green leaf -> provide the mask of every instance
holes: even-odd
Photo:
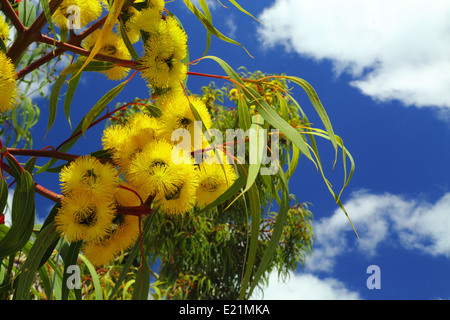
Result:
[[[139,268],[137,273],[133,291],[132,300],[148,300],[150,284],[150,273],[149,268],[147,262],[143,260]]]
[[[125,29],[124,24],[122,20],[120,20],[120,32],[123,40],[133,60],[136,61],[140,60],[140,58],[128,37],[127,33]]]
[[[253,89],[248,87],[245,92],[250,104],[255,104],[256,108],[266,121],[272,125],[276,129],[283,133],[292,143],[296,145],[299,150],[309,159],[314,162],[314,161],[310,152],[307,144],[303,137],[287,122]]]
[[[52,286],[50,278],[48,273],[45,267],[41,267],[38,271],[39,273],[39,277],[42,284],[42,286],[47,297],[50,301],[52,298]]]
[[[54,26],[52,20],[49,4],[49,0],[40,0],[41,6],[42,4],[43,11],[45,15],[47,21],[52,31],[55,36],[55,41],[56,39],[56,34]]]
[[[30,158],[24,166],[24,170],[28,171],[31,174],[33,174],[33,169],[34,171],[36,160],[38,159],[35,157],[31,157],[33,158]]]
[[[258,245],[259,237],[259,232],[261,216],[261,207],[259,190],[255,184],[252,184],[246,194],[248,198],[249,202],[250,212],[250,238],[247,259],[246,259],[244,276],[242,280],[240,292],[240,299],[244,299],[249,283],[250,279],[252,275],[254,267]],[[245,165],[240,171],[242,175],[246,175],[245,170],[248,170],[248,165]]]
[[[264,121],[260,115],[257,115],[253,117],[249,135],[250,135],[249,140],[249,149],[250,159],[248,177],[245,189],[241,192],[244,193],[248,191],[255,181],[260,171],[261,167],[261,163],[263,147],[260,143],[260,133],[262,132],[263,128]],[[256,157],[256,163],[252,160]],[[254,135],[251,133],[254,132]],[[256,141],[253,140],[256,139]]]
[[[103,300],[103,293],[99,277],[94,266],[92,264],[85,256],[81,254],[79,257],[87,267],[91,276],[94,287],[95,295],[95,299],[98,300]]]
[[[244,13],[248,15],[257,21],[260,22],[260,21],[247,11],[240,6],[235,0],[229,0],[234,6]]]
[[[45,264],[39,269],[41,275],[43,273],[49,274],[47,273],[53,273],[52,277],[50,291],[48,295],[47,293],[47,299],[50,300],[54,299],[57,300],[61,300],[61,293],[63,285],[62,278],[63,280],[63,275],[61,271],[61,268],[56,267],[55,265],[55,261],[51,260],[47,260]]]
[[[321,120],[325,127],[331,141],[337,153],[337,143],[333,129],[329,118],[326,111],[321,102],[314,88],[306,81],[300,78],[291,76],[287,76],[286,79],[292,81],[302,87],[307,94],[310,100]]]
[[[278,99],[280,103],[280,110],[281,116],[282,116],[284,120],[288,121],[289,119],[289,109],[287,103],[287,102],[283,96],[279,93],[277,92]]]
[[[26,27],[30,27],[35,20],[36,18],[36,9],[34,5],[29,1],[21,1],[19,4],[18,10],[18,14],[19,18],[21,21],[25,26]]]
[[[243,130],[245,131],[249,129],[251,125],[250,113],[248,108],[247,101],[244,99],[239,99],[238,102],[237,109],[239,120],[239,127]]]
[[[57,111],[57,107],[59,96],[59,94],[67,78],[68,74],[64,70],[68,69],[66,68],[62,71],[52,87],[52,89],[50,93],[49,102],[49,117],[47,127],[47,134],[53,125],[56,118]]]
[[[287,218],[287,214],[289,209],[289,190],[286,178],[284,172],[280,166],[278,173],[280,180],[282,184],[281,193],[281,200],[280,207],[272,233],[266,250],[256,272],[254,277],[247,297],[250,297],[254,289],[266,271],[276,250],[279,245],[279,241],[281,237]]]
[[[118,278],[112,291],[109,295],[109,300],[113,299],[120,287],[123,281],[127,275],[132,264],[135,259],[140,251],[140,243],[138,239],[133,247],[129,253],[126,262],[122,267],[121,271]],[[152,218],[155,216],[153,215],[144,220],[142,234],[144,238],[151,228],[152,224]]]
[[[212,17],[207,4],[205,0],[199,0],[199,2],[205,14],[206,19],[210,22],[211,26],[212,24]],[[207,28],[206,44],[206,48],[205,51],[202,56],[205,56],[209,50],[211,41],[211,30]]]
[[[47,128],[47,134],[53,125],[56,118],[58,103],[59,98],[61,90],[66,80],[69,75],[78,71],[81,67],[84,61],[83,59],[78,59],[76,62],[68,66],[63,70],[61,72],[55,82],[50,93],[49,104],[49,118]],[[89,71],[103,71],[108,69],[112,67],[112,64],[108,62],[93,61],[85,67],[84,72]],[[66,98],[64,108],[67,115],[70,108],[70,104],[72,100],[75,89],[80,78],[76,77],[71,79],[69,83],[73,81],[77,82],[71,86],[68,92],[69,98]],[[82,76],[80,74],[76,76]]]
[[[342,210],[348,219],[357,237],[360,238],[345,208],[340,199],[341,194],[350,181],[354,173],[355,165],[353,158],[346,148],[345,148],[341,138],[337,136],[333,138],[335,138],[338,144],[342,148],[343,156],[344,178],[344,183],[339,195],[336,195],[329,181],[325,177],[322,166],[319,161],[318,164],[319,170],[322,175],[327,187],[334,198],[336,202]],[[317,132],[312,133],[330,141],[330,137],[323,131],[317,129]],[[347,156],[351,163],[350,171],[347,176],[347,163],[346,165]]]
[[[64,272],[62,280],[62,284],[66,284],[69,275],[67,271],[67,268],[72,265],[75,265],[77,261],[79,253],[83,243],[82,241],[78,241],[69,244],[65,241],[62,246],[61,255],[64,262]],[[61,292],[61,300],[67,300],[69,295],[70,291],[67,285],[63,285]],[[73,289],[78,292],[79,297],[81,289]]]
[[[99,115],[103,111],[105,106],[115,98],[124,88],[128,81],[124,81],[106,93],[92,108],[86,115],[83,119],[82,126],[81,125],[82,134],[86,133],[85,132],[92,123]]]
[[[49,247],[51,247],[59,237],[54,224],[50,223],[39,231],[39,233],[27,256],[26,260],[22,266],[14,296],[14,300],[29,300],[30,288],[33,282],[36,273],[41,266],[41,262]]]
[[[77,76],[70,80],[67,89],[64,101],[64,111],[66,118],[68,121],[70,126],[71,126],[70,115],[71,104],[76,91],[78,85],[82,75],[82,73],[81,73],[77,75]]]
[[[28,241],[32,233],[35,219],[35,191],[34,182],[29,172],[25,171],[20,174],[19,178],[16,178],[17,185],[14,191],[11,213],[12,219],[12,225],[8,232],[0,241],[0,258],[10,255],[20,250]]]
[[[1,38],[0,40],[0,50],[4,52],[6,55],[7,51],[7,48],[5,43]]]
[[[191,11],[200,21],[205,27],[207,30],[207,32],[209,32],[213,35],[217,37],[221,40],[230,43],[237,45],[242,48],[251,56],[247,49],[242,45],[236,41],[229,38],[224,35],[220,32],[212,25],[212,21],[206,16],[189,0],[183,0],[186,5]]]
[[[5,208],[7,204],[8,194],[9,194],[8,189],[8,185],[4,177],[1,178],[0,191],[0,215],[5,212]]]
[[[301,152],[307,156],[307,158],[313,161],[313,159],[306,143],[301,135],[288,123],[271,108],[267,103],[254,89],[245,86],[245,84],[239,76],[226,62],[219,58],[214,56],[207,56],[203,58],[211,59],[217,62],[228,75],[233,82],[241,87],[242,90],[250,105],[254,104],[259,112],[267,122],[280,131],[291,141],[298,147]]]

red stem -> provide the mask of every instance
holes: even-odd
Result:
[[[29,156],[46,157],[59,159],[69,161],[71,161],[80,156],[71,154],[61,152],[54,150],[42,150],[28,149],[6,148],[10,155]]]
[[[109,112],[109,110],[106,114],[95,121],[88,127],[88,129],[99,123],[104,120],[107,119],[113,114],[133,104],[133,102],[130,102],[114,110]],[[79,136],[82,132],[81,130],[73,134],[67,139],[60,144],[56,149],[57,150],[58,150],[65,144],[77,136]]]
[[[118,206],[116,209],[118,214],[128,215],[132,215],[140,217],[144,217],[152,213],[153,211],[149,206],[145,205],[138,206]],[[42,196],[56,203],[60,203],[64,197],[63,195],[54,192],[50,190],[35,182],[34,183],[36,192]],[[8,174],[12,175],[12,171],[10,167],[6,163],[2,162],[1,164],[2,170],[6,171]]]
[[[35,188],[37,193],[52,201],[59,203],[63,197],[63,196],[52,191],[35,182],[34,181]],[[8,164],[7,164],[3,162],[1,164],[2,170],[6,171],[8,174],[12,175],[12,171]]]
[[[26,28],[25,27],[20,20],[16,14],[13,8],[9,2],[10,1],[4,0],[0,0],[1,8],[1,9],[5,14],[11,21],[17,32],[24,32]]]

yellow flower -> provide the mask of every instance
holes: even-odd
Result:
[[[187,47],[187,35],[184,30],[183,30],[175,19],[171,17],[165,17],[164,21],[166,25],[168,34],[170,35],[173,47],[173,60],[181,60],[185,58],[187,53],[186,51]]]
[[[120,15],[118,19],[124,23],[124,28],[128,38],[132,44],[136,43],[140,38],[140,30],[134,27],[131,22],[140,14],[140,11],[133,5],[136,5],[142,7],[144,0],[139,1],[132,1],[135,3],[131,6],[129,1],[125,2]],[[102,0],[103,4],[108,12],[110,8],[107,0]],[[120,34],[120,28],[117,24],[117,33]],[[151,6],[150,1],[146,1],[149,3],[145,3],[146,6]],[[164,2],[163,0],[162,6],[164,6]],[[161,11],[162,13],[162,8]]]
[[[206,129],[210,129],[212,124],[211,117],[204,102],[200,99],[194,96],[190,96],[189,98],[182,94],[175,96],[171,99],[166,99],[162,105],[162,114],[160,119],[163,124],[164,131],[160,135],[168,141],[172,141],[171,137],[173,132],[178,129],[185,129],[189,132],[191,140],[191,147],[202,144],[198,141],[194,140],[198,137],[194,134],[196,129],[198,131],[197,135],[202,133],[202,129],[201,125],[203,124]],[[190,102],[199,115],[202,123],[196,123],[197,119],[193,111],[190,106]]]
[[[79,12],[79,27],[82,28],[86,26],[90,23],[99,18],[102,13],[103,8],[101,0],[64,0],[60,5],[55,12],[52,17],[53,23],[60,28],[68,29],[69,17],[73,23],[76,24],[76,16]],[[76,11],[71,9],[75,7]]]
[[[152,8],[156,10],[161,13],[162,13],[163,9],[164,11],[165,1],[163,0],[147,0],[146,3],[146,4],[148,8]]]
[[[0,17],[0,38],[1,40],[5,40],[8,38],[9,34],[9,27],[4,18],[1,14]]]
[[[114,32],[110,32],[103,40],[102,46],[97,54],[101,54],[121,59],[128,60],[132,57],[131,56],[121,36],[120,36]],[[106,75],[108,79],[113,80],[120,80],[127,76],[130,69],[122,66],[117,65],[113,67],[101,72]],[[84,40],[82,46],[88,50],[92,50],[99,37],[101,30],[96,30]]]
[[[173,99],[177,96],[180,95],[184,94],[183,86],[179,83],[171,87],[163,88],[154,88],[151,98],[156,100],[157,105],[164,105],[166,101]]]
[[[147,51],[145,55],[141,59],[141,64],[143,69],[141,69],[141,73],[144,78],[148,83],[150,87],[163,88],[173,87],[177,85],[180,85],[186,76],[187,68],[182,62],[170,59],[164,60],[154,56]]]
[[[3,51],[0,50],[0,106],[0,112],[6,112],[10,110],[15,106],[18,92],[16,81],[17,77],[16,76],[14,64],[12,62],[6,55]]]
[[[116,246],[108,239],[101,242],[88,242],[83,246],[82,251],[86,257],[95,267],[99,267],[106,264],[110,262],[115,258],[117,254],[117,250]]]
[[[125,206],[138,206],[142,204],[140,200],[145,201],[145,196],[146,196],[142,190],[124,181],[120,185],[126,188],[119,188],[118,192],[116,194],[115,199],[118,205]]]
[[[58,231],[66,237],[69,242],[82,240],[87,241],[97,241],[107,235],[112,221],[114,217],[115,209],[111,202],[103,201],[95,201],[81,193],[77,193],[64,197],[61,203],[61,207],[55,217],[55,221]]]
[[[126,142],[129,133],[128,128],[121,125],[112,125],[103,130],[102,140],[103,150],[110,150],[113,154],[114,157],[118,157],[118,155],[122,147]]]
[[[238,90],[235,88],[234,88],[229,91],[230,99],[230,100],[234,101],[232,100],[238,100]]]
[[[131,247],[136,241],[139,235],[139,217],[132,215],[117,214],[113,222],[113,223],[108,240],[114,243],[116,247],[120,250],[125,250]]]
[[[186,155],[186,158],[179,164],[175,164],[172,159],[172,145],[163,139],[149,144],[139,153],[133,158],[127,171],[127,177],[131,184],[141,189],[147,195],[154,195],[161,192],[165,194],[170,194],[177,191],[178,186],[182,185],[183,179],[182,172],[186,170],[186,167],[192,167],[191,157]]]
[[[198,206],[203,207],[209,204],[215,200],[229,188],[233,184],[236,179],[236,175],[232,165],[228,164],[224,161],[222,164],[218,163],[210,163],[204,162],[198,166],[199,186],[196,193]]]
[[[109,263],[123,250],[130,248],[136,241],[139,236],[139,224],[138,217],[129,215],[122,215],[118,214],[115,218],[107,235],[99,241],[93,241],[86,243],[82,251],[83,251],[86,256],[96,267]]]
[[[160,125],[158,121],[147,114],[137,113],[130,120],[126,126],[112,126],[106,129],[103,134],[102,141],[104,149],[112,149],[114,159],[119,166],[126,170],[130,162],[136,154],[142,150],[145,146],[155,140],[159,133],[160,129]]]
[[[86,197],[90,197],[94,199],[100,199],[106,201],[106,199],[112,199],[116,191],[118,181],[117,180],[117,173],[114,167],[109,164],[102,164],[97,158],[90,156],[84,156],[77,158],[67,166],[62,169],[60,173],[60,177],[63,193],[67,195],[75,193],[79,193]]]
[[[124,12],[123,14],[127,16],[128,18],[124,24],[124,27],[128,38],[132,44],[136,43],[140,38],[140,30],[133,28],[133,27],[130,22],[131,19],[140,13],[137,9],[132,6],[129,6]]]
[[[140,61],[142,77],[146,79],[149,85],[154,88],[163,88],[174,87],[185,79],[187,68],[181,60],[186,57],[187,49],[187,35],[174,18],[166,16],[162,20],[160,12],[152,8],[143,10],[135,19],[130,22],[135,28],[140,30],[146,34],[144,49],[144,54]]]
[[[162,20],[162,11],[157,8],[149,7],[138,12],[133,15],[130,19],[128,23],[130,29],[134,29],[140,31],[151,34],[160,33],[159,29],[165,25],[161,24]]]
[[[174,183],[175,189],[170,192],[159,192],[155,198],[156,206],[159,207],[162,212],[166,214],[178,215],[186,213],[193,209],[196,203],[196,191],[198,187],[198,177],[194,165],[185,165],[182,170],[179,170],[178,177],[178,182]]]

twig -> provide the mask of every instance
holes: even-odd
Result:
[[[22,24],[11,6],[8,1],[4,0],[0,0],[2,5],[2,9],[8,16],[12,21],[17,31],[17,37],[16,39],[9,49],[7,54],[11,59],[14,63],[20,57],[27,48],[41,36],[41,32],[47,21],[44,12],[41,12],[40,14],[30,27],[28,28]],[[50,2],[50,13],[53,14],[58,6],[60,5],[63,0],[54,0]]]
[[[59,48],[63,49],[65,51],[69,51],[85,56],[90,56],[91,51],[72,44],[67,42],[62,42],[45,35],[41,35],[35,40],[38,42],[47,43],[45,44],[55,45]],[[126,67],[134,69],[138,69],[138,65],[135,61],[122,59],[106,55],[101,54],[97,54],[93,57],[97,60],[100,60],[114,63],[120,65],[126,66]]]
[[[7,148],[7,150],[10,154],[14,155],[27,156],[31,156],[44,157],[60,159],[61,160],[72,161],[78,157],[80,156],[76,155],[75,155],[62,152],[55,150],[45,150],[27,149],[11,148]]]
[[[25,27],[16,14],[13,8],[9,2],[8,0],[0,0],[1,8],[1,9],[4,13],[11,21],[18,33],[20,33],[24,32],[26,28]]]
[[[35,182],[34,183],[36,192],[41,195],[48,199],[57,203],[58,203],[62,200],[63,196],[52,191]],[[8,174],[12,175],[12,171],[11,169],[6,163],[2,162],[1,164],[2,170],[6,171]]]

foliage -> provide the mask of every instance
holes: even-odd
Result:
[[[0,1],[7,27],[15,30],[14,39],[0,39],[0,53],[16,71],[16,75],[0,79],[0,88],[8,88],[7,84],[16,83],[18,94],[1,91],[0,108],[7,110],[0,118],[2,124],[0,209],[4,210],[11,199],[11,226],[0,224],[0,295],[2,299],[248,299],[255,290],[264,290],[270,272],[277,272],[283,279],[311,254],[313,239],[313,216],[307,204],[299,202],[288,186],[302,156],[314,163],[339,207],[346,211],[323,172],[316,137],[328,140],[336,153],[342,150],[344,173],[343,190],[353,175],[354,163],[341,138],[334,133],[331,123],[315,91],[305,80],[293,76],[234,70],[222,58],[208,55],[212,36],[247,49],[215,28],[206,1],[199,0],[200,9],[189,0],[183,2],[207,29],[206,50],[201,58],[191,61],[182,22],[170,11],[170,4],[160,0],[133,1],[129,0],[101,1],[41,0],[37,7],[30,1]],[[39,120],[39,107],[33,104],[29,90],[36,90],[45,96],[44,87],[51,84],[47,133],[53,127],[57,111],[62,109],[73,131],[59,146],[40,150],[32,149],[32,128]],[[70,115],[80,79],[93,72],[103,73],[108,81],[118,81],[85,114],[76,126],[72,126]],[[103,122],[105,126],[101,139],[103,148],[83,155],[69,154],[73,145],[89,130]],[[201,124],[200,132],[207,141],[199,147],[191,144],[182,150],[187,163],[175,163],[173,155],[182,144],[170,139],[176,128],[195,135],[197,122]],[[139,71],[149,88],[148,96],[108,108]],[[313,127],[293,95],[292,86],[297,86],[306,92],[324,128]],[[35,194],[44,196],[56,203],[41,226],[36,224]],[[35,176],[57,173],[61,182],[61,195],[35,182]],[[224,71],[223,76],[193,72],[194,66],[205,60],[215,61]],[[82,29],[68,28],[71,16],[64,11],[72,4],[79,5]],[[186,76],[214,79],[197,92],[190,86]],[[230,129],[250,134],[231,141],[218,141],[214,132],[225,138]],[[72,266],[78,266],[81,286],[69,289],[69,284],[77,279],[72,276]],[[234,162],[217,164],[207,162],[228,155]],[[195,162],[197,154],[209,156],[204,164]],[[243,146],[244,160],[231,151]],[[230,1],[236,9],[251,17],[236,1]],[[26,164],[17,160],[17,156],[27,156]],[[265,140],[252,140],[252,132]],[[36,163],[41,158],[50,159],[42,165]],[[64,66],[58,72],[56,62]]]

